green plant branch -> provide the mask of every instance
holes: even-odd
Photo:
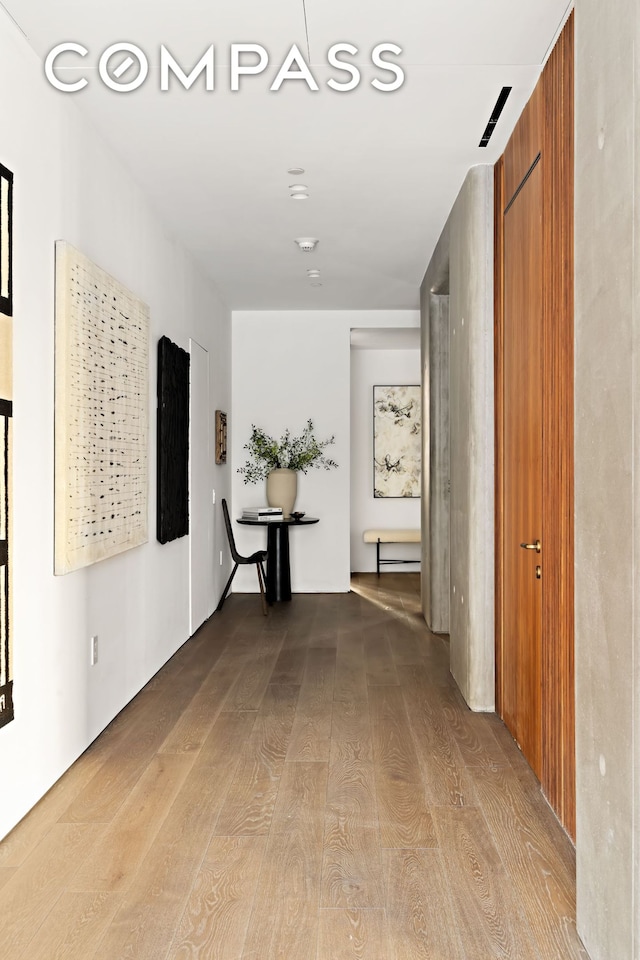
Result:
[[[278,441],[253,424],[250,439],[243,447],[249,452],[249,460],[237,470],[243,477],[245,483],[256,483],[265,478],[273,469],[286,468],[305,473],[311,468],[328,470],[338,466],[336,462],[324,454],[325,448],[335,442],[335,436],[320,441],[313,434],[313,422],[309,418],[301,435],[293,436],[288,428]]]

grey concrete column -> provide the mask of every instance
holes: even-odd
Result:
[[[449,432],[449,295],[430,294],[429,303],[429,353],[430,375],[429,379],[430,401],[429,433],[430,455],[429,541],[429,571],[430,617],[426,621],[431,630],[438,633],[449,633],[450,625],[449,611],[450,607],[450,476],[449,463],[450,455]]]
[[[432,436],[435,430],[432,406],[432,392],[439,393],[437,385],[444,378],[435,365],[445,358],[448,366],[448,344],[444,353],[441,343],[439,350],[432,342],[432,322],[435,318],[438,301],[447,298],[449,282],[449,225],[447,221],[422,282],[420,296],[421,312],[422,426],[421,548],[421,592],[423,616],[430,628],[436,630],[434,623],[439,623],[441,632],[448,632],[449,623],[447,598],[446,626],[439,599],[438,586],[442,584],[444,573],[436,545],[444,536],[449,544],[449,530],[448,489],[447,494],[446,515],[441,499],[438,495],[436,477],[438,470],[431,456],[436,457]],[[447,579],[451,554],[447,547]],[[448,403],[446,428],[448,433]],[[438,355],[432,359],[432,350]],[[443,450],[443,440],[438,450]],[[446,524],[446,532],[441,528]]]
[[[494,543],[495,539],[494,510],[493,259],[493,166],[477,166],[469,171],[452,212],[450,248],[450,318],[451,568],[451,671],[469,705],[475,710],[493,710],[495,703]]]
[[[421,499],[421,602],[423,616],[428,626],[431,621],[431,557],[430,542],[431,538],[430,521],[431,482],[430,405],[430,375],[430,296],[428,288],[423,281],[421,289],[421,356],[422,420]]]
[[[431,295],[449,293],[449,351],[450,533],[450,669],[468,705],[475,710],[493,710],[495,701],[494,539],[493,275],[493,166],[478,166],[469,170],[429,265],[422,287],[424,355],[429,356],[430,336],[425,330],[425,318],[431,317],[425,302]],[[422,508],[430,540],[433,535],[429,505],[433,501],[431,451],[424,451],[429,466],[428,499]],[[424,371],[429,387],[430,404],[433,364],[429,359],[429,370]],[[428,585],[431,606],[426,619],[433,614],[433,596],[430,579]],[[429,545],[425,544],[427,562],[431,576]]]
[[[637,458],[640,447],[640,273],[636,254],[640,246],[640,183],[639,10],[636,0],[578,0],[576,9],[575,360],[576,739],[577,781],[577,919],[579,932],[593,960],[636,960],[640,955],[640,602],[640,465]]]

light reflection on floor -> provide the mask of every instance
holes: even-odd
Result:
[[[351,573],[351,591],[357,594],[365,600],[379,607],[412,629],[422,632],[429,632],[422,614],[420,591],[420,573],[384,573],[379,576],[374,573]]]

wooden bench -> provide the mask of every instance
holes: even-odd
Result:
[[[370,529],[364,531],[363,538],[365,543],[376,543],[376,557],[377,575],[380,576],[380,565],[385,564],[408,563],[419,563],[419,560],[382,559],[380,556],[380,547],[382,543],[421,543],[421,537],[420,530],[416,529]]]

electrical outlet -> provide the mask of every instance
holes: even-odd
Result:
[[[223,552],[221,549],[219,557],[219,563],[221,567],[223,564]]]
[[[95,635],[90,638],[90,661],[92,666],[96,665],[98,661],[98,635]]]

